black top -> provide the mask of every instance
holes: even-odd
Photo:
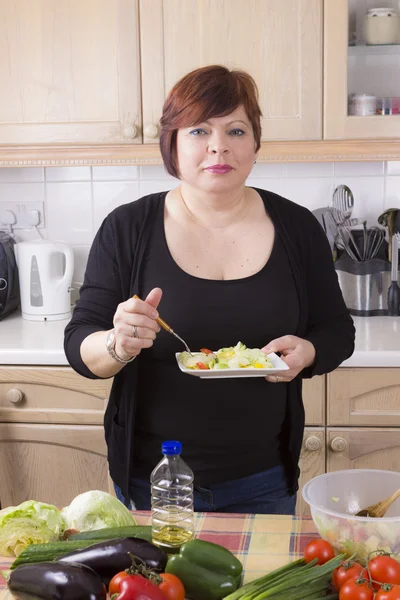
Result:
[[[177,439],[182,442],[184,459],[194,471],[196,483],[202,485],[238,478],[275,466],[281,462],[279,438],[286,412],[287,384],[274,385],[261,378],[205,380],[183,374],[176,364],[175,353],[184,350],[182,343],[162,329],[152,348],[143,350],[138,359],[138,373],[137,408],[133,457],[133,476],[147,478],[160,459],[161,442],[166,439]],[[274,338],[295,332],[298,326],[299,304],[291,267],[280,235],[276,236],[270,259],[258,273],[241,279],[223,281],[202,279],[188,274],[177,265],[169,252],[164,229],[164,197],[158,206],[153,229],[147,245],[142,265],[141,297],[145,297],[156,286],[161,287],[164,293],[158,312],[185,340],[191,349],[199,350],[202,346],[214,349],[234,345],[240,340],[249,347],[263,347]]]
[[[310,211],[280,196],[260,189],[256,189],[264,203],[265,207],[286,250],[293,274],[299,303],[299,315],[296,335],[312,342],[316,350],[316,359],[312,367],[304,369],[293,381],[287,384],[287,409],[282,429],[281,448],[289,488],[293,493],[298,487],[298,464],[304,428],[304,410],[302,402],[302,378],[327,373],[337,367],[353,353],[355,332],[352,320],[343,300],[326,235]],[[166,192],[150,195],[128,204],[122,205],[110,213],[97,232],[90,252],[83,286],[70,323],[66,326],[64,348],[68,361],[77,372],[89,378],[97,378],[82,361],[80,354],[81,343],[91,333],[112,328],[114,315],[118,304],[136,293],[141,294],[144,256],[160,202],[165,198]],[[115,376],[105,416],[105,429],[111,478],[121,487],[124,497],[129,499],[129,481],[133,474],[132,453],[137,403],[137,385],[139,361],[135,360],[127,365]],[[203,299],[212,311],[212,297]],[[261,304],[267,303],[267,293],[257,301]]]

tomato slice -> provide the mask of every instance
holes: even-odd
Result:
[[[211,350],[207,348],[201,348],[200,351],[201,352],[205,354],[211,354],[213,353],[212,350]]]
[[[199,369],[204,370],[209,370],[209,367],[202,362],[196,362],[196,365]]]

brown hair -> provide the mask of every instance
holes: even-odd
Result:
[[[172,176],[179,178],[179,171],[177,153],[177,129],[184,127],[189,127],[204,122],[210,118],[228,115],[242,104],[252,126],[257,152],[260,148],[261,128],[260,118],[262,114],[258,102],[258,90],[254,79],[246,72],[239,70],[231,70],[221,65],[212,65],[197,69],[187,74],[175,84],[164,103],[162,116],[160,120],[161,129],[160,140],[160,149],[166,169]]]

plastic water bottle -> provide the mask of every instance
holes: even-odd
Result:
[[[162,445],[163,458],[150,475],[151,489],[152,515],[152,542],[169,553],[177,552],[182,544],[192,539],[194,534],[193,487],[194,474],[181,457],[182,445],[179,441],[164,441]]]

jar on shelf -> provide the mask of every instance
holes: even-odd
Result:
[[[374,8],[367,11],[364,21],[364,37],[367,45],[386,45],[399,43],[400,17],[398,12],[396,9],[388,8]]]
[[[352,116],[371,116],[376,114],[377,102],[376,96],[367,93],[363,94],[354,94],[349,94],[348,110],[348,114]]]

